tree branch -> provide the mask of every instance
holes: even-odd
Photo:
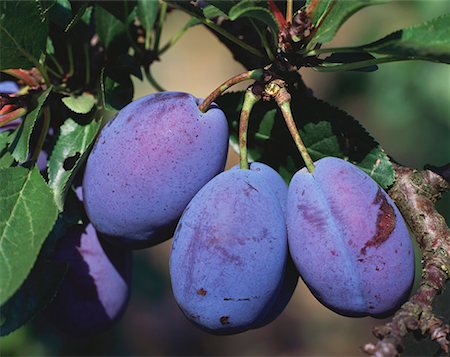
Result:
[[[435,210],[435,204],[441,197],[443,193],[450,189],[450,183],[439,175],[429,170],[419,171],[394,164],[397,180],[388,193],[393,199],[413,232],[422,252],[422,279],[419,287],[415,293],[395,314],[390,322],[384,325],[375,327],[373,333],[379,339],[376,344],[368,343],[362,348],[368,354],[379,357],[399,355],[403,348],[403,338],[411,331],[417,331],[435,341],[439,344],[442,350],[448,354],[450,327],[433,313],[432,305],[435,297],[443,291],[446,282],[450,277],[450,230],[446,224],[445,219]]]

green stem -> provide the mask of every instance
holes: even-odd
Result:
[[[49,129],[50,121],[50,111],[49,107],[45,107],[43,110],[43,114],[44,118],[43,125],[35,148],[33,152],[33,154],[31,158],[31,161],[36,162],[38,158],[43,146]]]
[[[148,81],[157,91],[161,92],[166,91],[163,87],[160,86],[153,76],[150,69],[150,66],[148,66],[144,68],[145,75]]]
[[[410,58],[400,57],[386,57],[382,58],[379,58],[368,60],[357,62],[341,64],[323,64],[312,68],[317,71],[322,72],[327,72],[344,71],[358,69],[375,65],[385,63],[400,61],[410,60]]]
[[[239,129],[239,143],[240,165],[240,169],[249,169],[248,161],[247,146],[247,140],[248,124],[251,111],[254,105],[260,100],[260,96],[255,95],[252,90],[252,87],[249,87],[246,92],[244,98],[243,106],[240,114]]]
[[[50,58],[55,66],[60,76],[62,76],[64,73],[64,71],[61,65],[53,55],[47,54],[48,58]]]
[[[261,80],[264,73],[264,69],[254,69],[256,70],[251,70],[237,75],[229,79],[223,83],[212,92],[199,106],[199,110],[203,113],[207,111],[212,102],[218,97],[231,87],[243,81],[248,80]]]
[[[281,87],[275,96],[275,99],[280,109],[285,120],[286,124],[297,147],[304,161],[309,172],[312,174],[315,168],[313,161],[310,156],[301,138],[298,130],[295,123],[290,106],[291,95],[287,92],[286,88]]]
[[[167,10],[167,3],[163,2],[162,1],[160,8],[160,10],[157,30],[156,28],[155,41],[153,47],[153,51],[156,55],[158,58],[159,54],[159,45],[162,31],[164,23]]]
[[[90,63],[89,50],[89,46],[86,44],[84,44],[84,48],[85,62],[85,84],[88,85],[89,85],[90,81]]]
[[[235,44],[246,50],[251,53],[259,57],[263,58],[265,57],[263,53],[257,49],[249,45],[243,41],[237,38],[213,22],[212,20],[203,18],[197,14],[186,9],[180,7],[174,3],[170,5],[192,16],[197,18],[204,24],[210,28],[226,38]]]
[[[72,45],[69,43],[67,46],[67,50],[69,66],[69,70],[67,74],[67,77],[71,77],[74,73],[74,69],[73,52]]]
[[[251,18],[249,18],[250,22],[258,34],[259,37],[263,45],[267,55],[271,62],[275,61],[275,57],[271,49],[266,37],[261,31],[259,28]]]
[[[184,26],[184,27],[177,32],[163,47],[159,50],[158,55],[162,55],[165,52],[177,42],[188,29],[200,23],[196,18],[191,18]]]

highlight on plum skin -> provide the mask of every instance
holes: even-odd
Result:
[[[109,122],[102,131],[87,161],[83,184],[86,211],[92,223],[99,232],[108,236],[111,242],[130,248],[140,248],[154,245],[171,237],[176,224],[184,209],[195,194],[212,178],[224,169],[228,147],[228,125],[224,114],[215,104],[205,113],[200,112],[198,108],[199,100],[190,94],[175,92],[162,92],[143,97],[133,102],[121,110],[116,118]]]
[[[54,299],[45,311],[49,319],[62,331],[74,336],[81,337],[99,333],[109,328],[118,320],[125,310],[130,296],[131,272],[131,252],[111,245],[99,239],[93,226],[89,224],[85,226],[75,226],[70,233],[58,240],[54,254],[54,259],[58,262],[68,264],[68,270],[65,277]]]
[[[396,310],[409,296],[414,277],[414,252],[406,225],[399,211],[388,195],[382,190],[372,178],[355,166],[341,159],[329,157],[314,162],[316,167],[312,174],[303,169],[296,173],[289,186],[287,210],[287,224],[289,245],[292,257],[302,278],[316,298],[335,312],[347,316],[365,316],[384,317]]]
[[[275,302],[283,282],[288,252],[284,215],[279,201],[262,176],[253,170],[228,170],[218,175],[202,188],[189,204],[178,224],[173,241],[170,262],[170,272],[174,296],[179,306],[189,320],[199,327],[214,334],[233,334],[263,325]]]

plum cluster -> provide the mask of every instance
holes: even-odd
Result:
[[[204,113],[198,109],[199,100],[187,93],[165,92],[146,96],[130,104],[103,128],[87,161],[83,182],[83,201],[90,223],[62,240],[56,251],[56,258],[69,264],[69,274],[48,312],[54,321],[63,321],[67,329],[75,333],[96,331],[107,327],[123,312],[129,296],[130,278],[130,250],[155,245],[173,236],[170,271],[173,293],[180,308],[190,321],[204,330],[218,334],[232,334],[264,326],[274,320],[284,309],[293,295],[300,275],[316,298],[335,312],[348,316],[385,316],[398,307],[409,296],[414,274],[414,259],[412,246],[406,225],[399,211],[386,193],[369,176],[352,164],[338,158],[326,158],[316,161],[312,174],[304,169],[297,172],[288,186],[277,172],[263,163],[252,162],[247,170],[235,167],[223,173],[228,147],[228,127],[224,113],[214,104]]]

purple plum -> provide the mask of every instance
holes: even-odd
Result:
[[[348,316],[365,316],[384,317],[391,313],[403,303],[410,293],[414,276],[414,256],[413,249],[406,225],[399,211],[390,198],[371,177],[355,166],[341,159],[329,157],[315,161],[315,169],[312,174],[302,169],[294,175],[289,187],[287,210],[287,220],[288,238],[291,255],[301,276],[315,297],[325,305],[337,313]]]
[[[156,244],[172,236],[173,230],[184,209],[199,189],[224,168],[228,146],[228,130],[226,118],[222,111],[214,105],[205,113],[200,112],[198,108],[200,100],[187,93],[165,92],[146,96],[129,104],[102,131],[87,161],[83,184],[86,211],[92,223],[98,231],[109,236],[111,241],[132,248],[140,248]]]
[[[280,203],[262,175],[254,170],[228,170],[218,175],[202,188],[188,205],[179,222],[174,236],[170,261],[170,272],[174,296],[179,306],[189,320],[198,326],[210,332],[218,334],[229,334],[241,332],[257,326],[266,316],[275,301],[283,282],[285,267],[288,253],[285,220]]]
[[[276,319],[283,311],[289,302],[297,286],[299,275],[289,254],[288,257],[284,275],[284,276],[278,293],[274,299],[273,304],[267,309],[267,313],[255,324],[254,328],[264,326]],[[286,215],[286,208],[288,192],[288,186],[279,173],[269,166],[259,162],[249,163],[249,169],[261,175],[265,180],[267,185],[275,194],[281,206],[284,215]],[[231,170],[239,170],[239,164],[231,168]]]
[[[85,336],[103,331],[109,327],[119,318],[126,308],[129,299],[131,275],[131,252],[111,245],[99,239],[93,226],[89,224],[85,227],[77,226],[66,236],[60,239],[57,243],[54,256],[56,261],[68,264],[68,271],[62,284],[55,298],[46,311],[51,321],[63,331],[75,336]]]

